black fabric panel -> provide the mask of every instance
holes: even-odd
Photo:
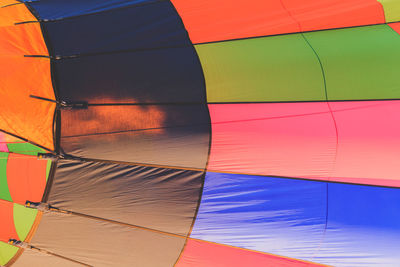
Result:
[[[43,24],[51,41],[52,47],[51,55],[62,56],[74,55],[125,50],[178,46],[186,45],[191,46],[185,30],[172,4],[168,1],[155,2],[144,5],[136,5],[83,16],[68,18],[62,20],[45,22]]]
[[[185,236],[189,233],[199,200],[203,177],[203,172],[122,165],[105,163],[81,162],[62,160],[58,167],[48,201],[52,205],[60,208],[107,219],[146,227]]]
[[[65,153],[79,157],[149,164],[153,164],[194,168],[205,168],[208,156],[210,127],[207,107],[203,105],[158,105],[154,106],[91,106],[86,110],[62,110],[62,126],[61,147]]]
[[[202,70],[195,53],[193,47],[162,49],[115,54],[99,55],[59,60],[55,61],[54,67],[57,74],[60,98],[65,101],[86,101],[90,103],[158,103],[193,102],[200,103],[205,101],[205,91]]]
[[[173,266],[180,253],[185,241],[184,238],[169,236],[146,231],[128,228],[124,226],[95,221],[90,219],[69,215],[50,213],[45,213],[31,243],[35,246],[90,265],[98,267],[123,266],[143,266],[150,267]],[[60,266],[76,266],[66,264]],[[41,265],[44,266],[59,266],[57,265]]]

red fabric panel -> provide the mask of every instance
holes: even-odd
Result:
[[[19,239],[18,235],[17,235],[13,219],[13,203],[8,201],[0,200],[0,241],[5,242],[9,242],[7,241],[11,238],[15,239]]]
[[[397,23],[392,23],[388,24],[390,27],[398,33],[400,34],[400,22],[395,22]]]
[[[336,181],[340,181],[391,186],[400,186],[399,166],[400,152],[400,101],[363,101],[361,102],[334,102],[330,103],[336,120],[339,134],[339,142],[335,170],[332,176]]]
[[[27,200],[31,201],[40,202],[44,192],[46,184],[46,173],[47,161],[43,160],[39,160],[34,156],[30,156],[10,153],[8,158],[7,167],[7,180],[9,189],[13,202],[24,205]]]
[[[189,239],[179,261],[176,265],[176,267],[183,267],[187,266],[194,267],[241,267],[245,266],[260,267],[274,267],[278,266],[282,267],[307,266],[323,266],[321,265],[312,263],[263,253],[260,253],[243,249],[197,240]]]
[[[200,1],[194,0],[172,0],[186,27],[193,43],[199,43],[260,36],[315,30],[365,25],[385,22],[383,9],[380,3],[375,0],[270,0],[255,0],[251,1],[243,0],[204,0]]]
[[[218,171],[253,174],[316,178],[329,176],[332,171],[336,144],[336,135],[333,121],[326,103],[320,102],[313,103],[227,104],[210,104],[209,108],[212,122],[212,144],[208,169],[212,171]]]
[[[324,29],[349,27],[353,26],[373,24],[385,23],[384,11],[381,4],[375,0],[304,0],[282,0],[282,1],[292,17],[298,22],[299,22],[301,31],[310,31]]]
[[[246,0],[217,0],[204,0],[200,1],[196,0],[171,0],[182,18],[186,28],[193,43],[198,43],[259,36],[300,31],[297,22],[293,20],[283,6],[280,0],[254,0],[250,1]]]

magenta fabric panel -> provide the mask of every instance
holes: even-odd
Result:
[[[0,132],[0,152],[7,152],[9,151],[6,144],[6,138],[4,133],[2,132]]]
[[[333,176],[336,181],[382,185],[391,186],[400,186],[399,166],[400,154],[400,101],[363,101],[359,102],[330,102],[338,128],[338,139],[339,143],[337,153],[337,157]]]
[[[212,143],[208,171],[217,171],[278,176],[319,178],[328,176],[332,171],[336,145],[336,136],[334,124],[327,103],[321,102],[311,103],[273,103],[251,104],[210,104],[209,108],[212,122]]]
[[[330,109],[327,102],[236,104],[210,104],[209,108],[212,121],[212,144],[208,169],[210,171],[301,178],[400,187],[400,178],[398,174],[398,161],[400,154],[400,101],[344,101],[342,102],[329,102]]]

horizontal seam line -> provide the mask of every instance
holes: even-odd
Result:
[[[88,162],[94,162],[114,164],[118,164],[132,166],[151,167],[156,168],[171,169],[187,171],[205,172],[203,171],[209,172],[227,174],[246,175],[251,176],[255,176],[267,178],[276,178],[298,180],[311,181],[325,183],[329,183],[344,184],[375,187],[389,188],[400,189],[400,186],[390,186],[382,185],[366,184],[349,182],[337,181],[328,181],[321,179],[309,178],[297,177],[283,176],[263,174],[256,174],[235,172],[221,171],[209,169],[190,167],[183,167],[167,165],[153,164],[133,162],[114,161],[110,160],[105,160],[71,156],[71,158],[60,159],[63,160],[80,160]]]
[[[373,24],[369,24],[352,26],[335,28],[330,28],[313,30],[307,31],[291,32],[275,34],[247,37],[228,39],[216,41],[203,42],[197,43],[193,43],[194,46],[218,43],[228,42],[233,41],[237,41],[251,39],[263,38],[270,37],[288,35],[300,34],[304,34],[316,32],[320,32],[338,30],[346,29],[359,28],[376,26],[383,25],[388,25],[392,23],[396,23],[400,21],[396,21],[392,22],[388,22]]]
[[[0,8],[4,8],[17,5],[24,4],[23,2],[19,2],[17,3],[10,4],[3,6],[0,7]]]

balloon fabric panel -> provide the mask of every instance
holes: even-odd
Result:
[[[323,78],[320,66],[312,50],[302,36],[298,34],[277,36],[224,42],[200,45],[196,45],[196,50],[199,55],[205,76],[208,102],[266,102],[277,101],[322,101],[326,99]]]
[[[251,1],[241,0],[232,1],[226,0],[219,0],[217,5],[213,0],[194,1],[180,0],[172,0],[182,18],[189,33],[191,39],[194,44],[263,36],[298,32],[365,25],[376,24],[385,22],[382,6],[375,0],[353,0],[349,1],[333,0],[272,0],[268,1],[260,0]]]
[[[400,148],[397,138],[400,133],[398,114],[398,101],[348,101],[344,102],[330,102],[331,113],[326,103],[281,103],[209,105],[212,122],[213,138],[208,169],[213,171],[306,178],[313,179],[388,186],[399,186],[400,182],[396,174],[397,164]]]
[[[391,28],[399,34],[400,34],[400,23],[398,22],[396,23],[392,23],[388,24]]]
[[[385,14],[386,22],[395,22],[400,20],[400,4],[398,1],[386,0],[376,0],[382,4]]]
[[[26,21],[37,21],[23,4],[20,4],[0,9],[0,53],[0,71],[1,75],[0,84],[0,96],[2,100],[1,108],[2,112],[0,116],[0,129],[6,130],[10,133],[20,136],[29,136],[29,139],[38,144],[53,150],[53,136],[52,127],[55,104],[44,102],[28,97],[31,95],[54,99],[54,95],[50,77],[50,63],[48,59],[44,58],[35,58],[23,57],[26,55],[48,55],[40,27],[39,23],[33,23],[14,25],[16,23]]]
[[[378,25],[355,28],[305,33],[304,35],[315,50],[321,61],[326,81],[327,97],[328,100],[334,100],[399,99],[400,97],[398,74],[397,70],[400,65],[400,52],[398,48],[400,44],[400,36],[387,25]]]
[[[121,222],[138,225],[186,236],[189,232],[200,196],[204,172],[199,171],[188,171],[150,167],[130,166],[122,164],[90,163],[79,163],[72,161],[61,161],[59,165],[49,197],[49,203],[56,205],[61,208]]]
[[[17,1],[4,0],[0,9],[0,70],[7,74],[0,78],[0,129],[65,156],[55,164],[36,158],[42,149],[21,141],[3,143],[0,135],[0,199],[6,219],[0,230],[0,266],[16,261],[15,266],[73,266],[78,262],[98,266],[227,266],[248,264],[266,266],[291,266],[318,265],[303,260],[341,266],[392,264],[399,261],[398,192],[400,184],[396,175],[400,148],[397,109],[399,98],[397,72],[399,62],[397,24],[383,25],[387,21],[396,21],[396,4],[387,0],[273,0],[269,1],[151,0],[63,0]],[[11,236],[65,257],[61,258],[27,250],[17,259],[17,249],[5,244]],[[44,201],[73,213],[68,215],[54,212],[42,213],[22,206],[26,200]],[[62,101],[88,103],[87,109],[63,109]],[[43,196],[51,165],[52,176]],[[373,186],[341,184],[342,183],[368,184]],[[47,98],[40,100],[29,95]]]
[[[256,267],[270,267],[281,266],[279,267],[324,266],[319,264],[291,259],[263,253],[256,252],[209,242],[199,240],[189,239],[181,259],[176,266],[179,267],[191,266],[189,267],[200,267],[209,266],[222,267],[226,266],[235,267],[249,266]]]
[[[268,175],[311,178],[318,179],[329,177],[332,171],[335,157],[336,141],[335,127],[326,103],[317,102],[315,103],[274,103],[252,104],[210,104],[209,107],[212,120],[212,128],[213,136],[208,170],[237,173]]]
[[[207,172],[202,200],[191,238],[206,240],[218,243],[291,257],[336,266],[360,266],[379,263],[388,264],[398,262],[399,237],[400,233],[399,221],[399,189],[369,186],[330,183],[324,182],[232,174],[226,174]]]
[[[66,18],[79,16],[107,11],[114,9],[125,8],[131,6],[139,6],[148,4],[152,4],[154,2],[158,2],[158,0],[92,0],[88,1],[76,0],[71,0],[67,1],[63,0],[41,0],[39,1],[25,0],[20,1],[23,2],[29,3],[29,5],[35,9],[41,19],[50,20],[61,20]]]

